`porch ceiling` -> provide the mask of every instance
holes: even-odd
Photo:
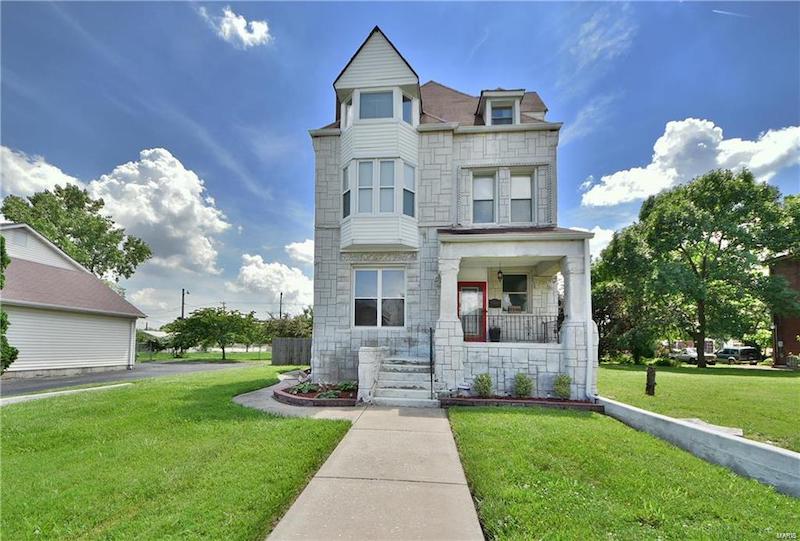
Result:
[[[543,276],[548,276],[556,274],[560,269],[562,257],[530,256],[516,256],[512,257],[474,257],[462,258],[460,264],[461,268],[470,268],[535,267],[538,275]]]

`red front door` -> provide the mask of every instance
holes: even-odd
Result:
[[[463,332],[465,341],[486,342],[486,282],[458,282],[458,306],[459,314],[462,324]]]

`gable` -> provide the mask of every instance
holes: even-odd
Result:
[[[345,89],[409,85],[415,85],[419,82],[416,74],[405,60],[381,31],[376,27],[349,62],[334,83],[335,90]]]
[[[31,231],[26,227],[12,227],[10,228],[3,228],[0,232],[6,239],[6,247],[9,255],[12,259],[20,259],[71,270],[84,270],[69,258]]]

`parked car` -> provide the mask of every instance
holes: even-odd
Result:
[[[696,364],[698,357],[696,348],[693,347],[683,348],[684,349],[675,350],[670,355],[670,357],[690,364]],[[706,353],[704,354],[707,364],[715,364],[716,360],[716,356],[712,353]]]
[[[720,349],[715,354],[717,359],[726,361],[730,364],[739,363],[750,363],[751,365],[755,365],[762,359],[758,349],[750,346],[732,346]]]

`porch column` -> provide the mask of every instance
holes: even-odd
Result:
[[[571,397],[577,399],[587,399],[591,385],[588,377],[590,358],[588,354],[591,341],[588,324],[591,320],[590,306],[588,271],[586,257],[582,256],[568,256],[562,259],[562,273],[564,277],[564,305],[565,319],[561,328],[561,342],[564,353],[561,372],[569,375],[572,381],[571,390]]]
[[[464,382],[464,365],[463,358],[464,352],[463,333],[458,315],[457,296],[457,280],[461,257],[439,258],[439,285],[440,307],[435,333],[435,365],[437,385],[438,390],[447,389],[452,390]]]

